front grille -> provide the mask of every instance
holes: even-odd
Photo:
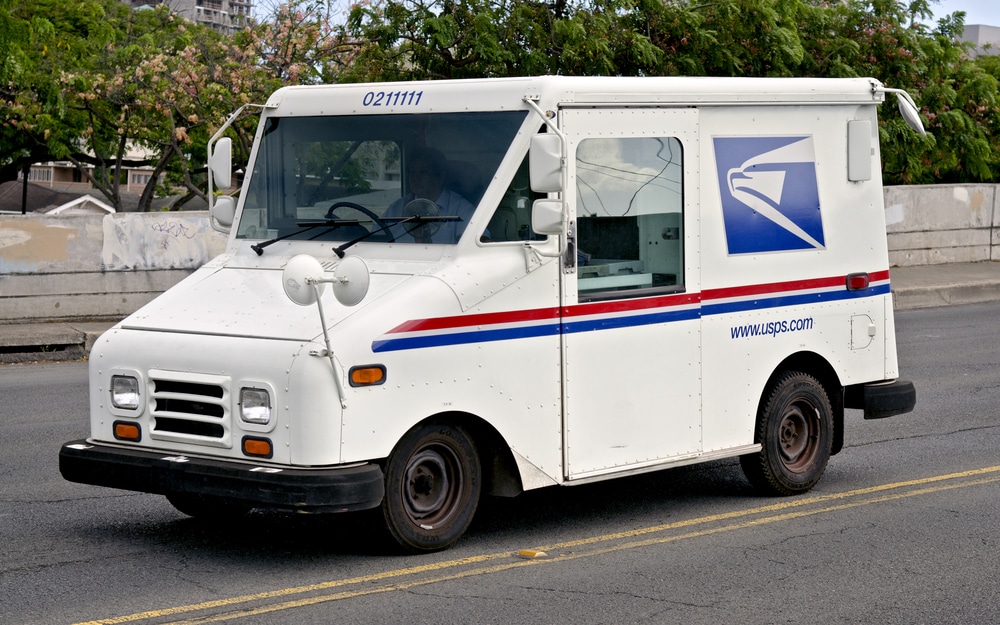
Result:
[[[175,397],[161,397],[155,399],[155,405],[154,412],[159,413],[170,413],[170,412],[213,417],[218,418],[224,417],[225,409],[221,406],[201,401]]]
[[[178,419],[166,417],[156,417],[156,432],[170,432],[221,439],[225,433],[224,428],[219,424],[205,423],[182,419]]]
[[[150,435],[153,439],[192,443],[220,447],[231,447],[230,377],[171,371],[151,370],[149,374],[150,403],[153,420]]]

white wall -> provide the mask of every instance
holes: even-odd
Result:
[[[997,205],[997,185],[980,184],[976,185],[919,185],[886,187],[884,192],[890,264],[894,266],[904,266],[1000,260],[1000,212]]]
[[[31,215],[0,215],[0,322],[59,320],[118,319],[128,315],[224,250],[226,238],[211,229],[207,212],[174,212],[57,216]],[[890,265],[901,266],[1000,260],[1000,216],[996,185],[929,185],[886,187],[884,193]]]
[[[122,318],[140,307],[224,250],[226,238],[211,229],[207,212],[175,212],[171,213],[122,213],[111,215],[81,215],[59,216],[31,215],[0,215],[0,323],[21,321]]]

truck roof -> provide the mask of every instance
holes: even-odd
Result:
[[[522,109],[525,97],[534,100],[542,106],[646,105],[752,106],[782,104],[818,105],[843,104],[876,104],[884,101],[885,93],[882,84],[874,78],[750,78],[710,77],[587,77],[542,76],[534,77],[346,84],[285,87],[274,92],[266,106],[280,116],[317,115],[417,113],[459,111],[489,111]]]

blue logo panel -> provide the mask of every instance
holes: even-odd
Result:
[[[812,136],[772,137],[714,137],[714,145],[726,235],[729,254],[745,254],[826,248],[819,199],[813,140]]]

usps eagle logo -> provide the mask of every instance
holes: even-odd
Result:
[[[812,136],[772,137],[714,137],[714,144],[728,250],[729,254],[749,254],[825,248],[825,244],[817,181],[814,144]]]

